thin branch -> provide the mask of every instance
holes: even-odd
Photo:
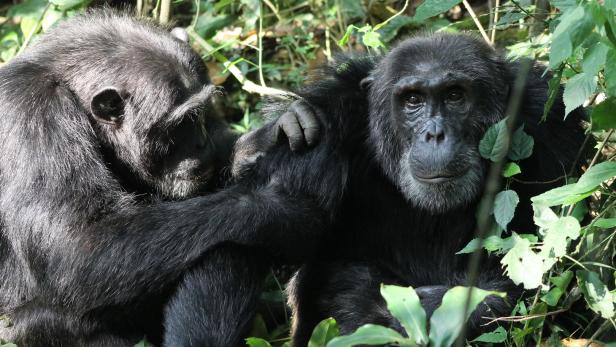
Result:
[[[493,46],[495,42],[496,27],[499,19],[499,17],[498,19],[500,7],[500,0],[496,0],[495,3],[494,15],[492,28],[491,33],[491,42]]]
[[[523,316],[516,316],[500,317],[492,319],[488,322],[481,326],[487,326],[500,321],[513,322],[521,322],[530,320],[543,317],[546,317],[559,314],[567,311],[571,308],[567,307],[567,308],[560,309],[555,311],[548,312],[543,314],[538,314]],[[486,319],[490,319],[492,317],[481,317]]]
[[[165,25],[170,22],[169,21],[171,12],[171,0],[161,0],[159,20],[160,24]]]
[[[27,35],[25,41],[24,41],[16,55],[20,54],[26,49],[34,35],[36,33],[41,29],[43,19],[49,9],[51,5],[51,2],[48,2],[48,3],[41,14],[37,19],[37,21],[35,25],[32,29]]]
[[[284,98],[293,97],[298,97],[296,94],[286,91],[274,88],[261,86],[251,81],[245,77],[239,68],[235,66],[223,55],[218,52],[205,40],[196,33],[193,28],[189,27],[187,31],[192,40],[200,46],[207,52],[211,53],[214,58],[224,65],[227,70],[239,81],[245,91],[257,94]]]
[[[491,44],[491,41],[482,25],[478,19],[477,16],[467,0],[462,1],[467,11],[468,11],[472,18],[475,23],[475,24],[481,33],[485,41],[489,44]]]

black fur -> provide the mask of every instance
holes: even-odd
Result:
[[[290,285],[291,305],[294,310],[294,342],[296,346],[305,346],[314,326],[324,318],[335,317],[344,335],[366,323],[384,324],[400,330],[399,324],[389,314],[379,293],[379,283],[417,287],[429,315],[436,308],[447,288],[467,284],[467,256],[454,255],[473,238],[476,225],[475,214],[488,163],[476,157],[478,141],[488,127],[503,118],[508,97],[519,66],[517,62],[509,62],[483,42],[466,35],[440,34],[406,40],[382,58],[345,58],[325,70],[317,81],[307,86],[300,94],[315,109],[325,126],[324,145],[291,164],[299,174],[302,165],[321,156],[328,167],[317,166],[306,176],[284,176],[281,181],[293,182],[293,187],[316,188],[312,195],[329,202],[322,207],[334,217],[317,255],[299,271]],[[473,118],[462,126],[473,146],[465,160],[479,162],[470,169],[474,176],[461,178],[459,184],[429,191],[408,183],[408,161],[401,160],[412,137],[401,128],[391,97],[393,85],[402,78],[413,74],[414,69],[425,67],[463,72],[471,79],[467,87],[480,96],[473,105]],[[584,112],[576,109],[565,121],[562,97],[558,97],[546,121],[540,121],[547,98],[547,77],[542,77],[544,67],[535,66],[529,74],[519,115],[527,133],[534,137],[535,147],[533,156],[522,161],[522,173],[518,178],[524,181],[549,181],[562,176],[569,171],[584,140],[584,132],[580,122]],[[484,289],[504,291],[510,295],[507,302],[490,296],[473,315],[469,323],[472,335],[480,331],[481,316],[507,316],[521,289],[504,277],[498,259],[491,258],[483,262],[477,286]],[[529,198],[563,183],[561,179],[550,184],[528,185],[515,183],[512,188],[518,192],[521,202],[510,229],[522,232],[534,230]],[[337,181],[329,182],[319,174],[320,184],[313,184],[315,173],[334,169],[334,161],[340,173],[327,172]],[[261,170],[282,151],[273,151],[255,170]],[[322,187],[337,187],[330,192]]]
[[[0,70],[0,316],[7,315],[12,325],[0,328],[0,338],[29,346],[131,346],[145,336],[159,344],[163,332],[162,309],[187,270],[195,269],[184,279],[167,311],[167,338],[173,345],[183,338],[191,339],[189,345],[231,345],[237,342],[251,315],[264,272],[264,258],[236,245],[263,247],[274,253],[298,257],[315,243],[314,233],[323,230],[323,217],[315,202],[289,196],[278,181],[247,179],[216,193],[227,176],[223,173],[236,139],[224,122],[211,114],[207,105],[215,90],[209,82],[201,59],[187,44],[171,36],[165,29],[105,10],[65,21]],[[230,241],[237,244],[218,248],[214,246]],[[262,132],[269,142],[273,136]]]

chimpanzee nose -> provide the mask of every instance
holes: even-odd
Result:
[[[424,141],[427,143],[433,143],[437,145],[441,143],[445,140],[445,133],[443,128],[440,124],[436,123],[431,123],[428,127],[425,133]]]

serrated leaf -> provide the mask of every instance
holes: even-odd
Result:
[[[598,42],[588,49],[584,55],[582,63],[582,68],[585,73],[592,75],[596,75],[602,68],[605,64],[608,51],[608,47],[601,43],[602,42]]]
[[[605,68],[604,71],[604,78],[606,85],[606,92],[608,96],[616,97],[616,49],[613,48],[609,50],[607,55]]]
[[[507,226],[513,218],[517,204],[519,203],[519,198],[516,192],[512,190],[506,190],[498,193],[495,198],[494,205],[494,214],[496,222],[506,231]]]
[[[339,335],[339,330],[336,321],[332,318],[327,319],[323,320],[315,327],[313,331],[310,339],[308,343],[308,347],[325,347],[330,340]]]
[[[545,235],[543,239],[543,243],[540,254],[545,258],[559,258],[563,256],[567,253],[566,250],[569,240],[575,240],[579,237],[581,229],[578,220],[571,216],[570,216],[560,218],[545,229]]]
[[[415,14],[414,19],[418,21],[424,20],[442,13],[450,9],[461,2],[461,0],[424,0],[417,8]]]
[[[590,74],[582,72],[572,77],[565,85],[565,89],[563,95],[563,100],[565,104],[565,116],[581,105],[595,92],[597,85],[597,78],[594,74]]]
[[[426,314],[416,293],[412,287],[403,287],[387,285],[381,285],[381,293],[387,304],[388,309],[395,318],[399,321],[406,331],[409,337],[419,345],[423,345],[428,342],[428,338],[426,326]]]
[[[507,338],[507,331],[501,326],[500,325],[497,329],[492,332],[486,333],[483,334],[471,341],[473,342],[496,343],[503,343]]]
[[[404,337],[402,337],[399,333],[392,329],[377,325],[367,324],[359,328],[353,333],[349,335],[337,337],[328,343],[326,347],[349,347],[361,344],[366,345],[378,345],[392,343],[397,343],[401,346],[408,346],[409,344]]]
[[[586,12],[584,6],[579,6],[572,10],[565,11],[560,18],[560,22],[555,29],[552,38],[552,42],[550,54],[550,60],[549,64],[551,68],[557,68],[559,65],[573,54],[573,47],[577,47],[586,37],[590,33],[594,27],[593,19],[591,14]]]
[[[480,141],[479,148],[480,155],[484,158],[496,162],[505,155],[506,135],[507,129],[506,122],[506,118],[491,126],[488,129]]]
[[[441,305],[435,310],[430,320],[430,346],[435,347],[448,347],[453,345],[461,331],[462,327],[475,309],[488,295],[496,295],[504,298],[505,294],[493,291],[488,291],[477,288],[471,288],[458,286],[450,289],[443,296]],[[468,299],[468,295],[469,289],[472,289],[468,309],[465,316],[464,314],[465,306]]]
[[[595,312],[601,315],[604,319],[609,319],[614,317],[616,313],[614,309],[614,304],[612,296],[607,287],[601,280],[598,274],[592,271],[578,270],[576,274],[578,285],[583,294],[586,301],[591,309]]]
[[[533,151],[534,143],[534,139],[529,135],[524,132],[523,127],[520,127],[513,133],[511,141],[511,145],[508,154],[509,159],[516,161],[525,159],[531,156]]]
[[[592,130],[594,131],[611,129],[612,128],[616,128],[616,115],[613,110],[616,110],[616,97],[612,96],[602,102],[598,105],[593,108],[591,115]]]
[[[544,259],[532,250],[530,241],[519,237],[515,232],[512,236],[514,242],[514,246],[501,260],[501,264],[505,267],[505,271],[509,278],[516,284],[523,284],[525,289],[533,289],[539,287],[542,283],[542,278],[544,273],[542,265]]]

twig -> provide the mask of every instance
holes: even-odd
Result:
[[[513,133],[520,106],[524,92],[526,81],[532,64],[530,60],[524,60],[520,65],[512,90],[512,93],[506,110],[507,122],[507,130],[505,133],[503,150],[499,158],[491,164],[486,181],[486,185],[484,193],[478,205],[477,222],[475,237],[479,240],[479,244],[477,248],[472,254],[469,261],[467,281],[468,285],[472,287],[476,285],[479,275],[484,237],[489,229],[490,221],[489,217],[493,207],[494,199],[500,187],[501,175],[505,157],[509,149],[511,141],[511,134]],[[466,325],[463,325],[460,337],[457,341],[456,346],[461,346],[465,340],[466,336]],[[469,289],[464,308],[464,317],[469,312],[471,295],[472,290]]]
[[[282,19],[277,8],[268,0],[263,0],[264,3],[271,9],[273,13],[276,17],[278,21],[282,21]],[[261,17],[260,15],[261,19],[263,16],[262,9],[261,11]]]
[[[481,33],[485,41],[489,44],[491,44],[490,38],[488,36],[483,26],[478,19],[474,11],[470,5],[467,0],[462,1],[467,11],[468,11],[472,18],[475,23],[475,24]]]
[[[269,87],[259,85],[251,81],[244,76],[240,69],[235,66],[223,55],[218,52],[205,40],[196,33],[193,28],[189,27],[187,31],[189,35],[193,40],[196,43],[206,51],[211,53],[219,62],[223,64],[228,71],[239,81],[245,91],[262,95],[266,95],[284,98],[293,97],[298,97],[297,95],[291,92]]]
[[[605,138],[600,147],[595,154],[587,170],[589,169],[595,164],[603,149],[606,145],[609,139],[613,133],[614,131],[614,129],[610,129],[608,133]]]
[[[515,316],[501,317],[495,318],[484,324],[481,326],[486,326],[500,321],[513,322],[521,322],[531,320],[537,318],[550,316],[562,313],[567,311],[571,308],[567,307],[567,308],[560,309],[555,311],[548,312],[543,314],[537,314],[525,316]],[[492,317],[481,317],[487,319]]]
[[[262,4],[259,5],[258,36],[257,34],[258,42],[258,65],[259,81],[261,86],[266,87],[264,78],[263,73],[263,45],[262,41],[264,33],[263,32],[263,8]]]
[[[610,321],[608,320],[606,320],[597,330],[588,340],[584,347],[589,347],[592,343],[593,341],[597,339],[604,330],[610,325]]]
[[[161,0],[159,20],[160,24],[166,25],[169,22],[171,10],[171,0]]]
[[[496,28],[498,21],[500,2],[500,0],[496,0],[495,3],[494,15],[492,28],[491,33],[491,42],[494,46],[495,40]]]
[[[20,48],[16,55],[20,54],[26,49],[29,44],[35,33],[39,31],[42,25],[42,21],[44,17],[52,4],[49,1],[41,14],[37,19],[36,25],[33,27],[31,31],[27,34],[26,38]]]

